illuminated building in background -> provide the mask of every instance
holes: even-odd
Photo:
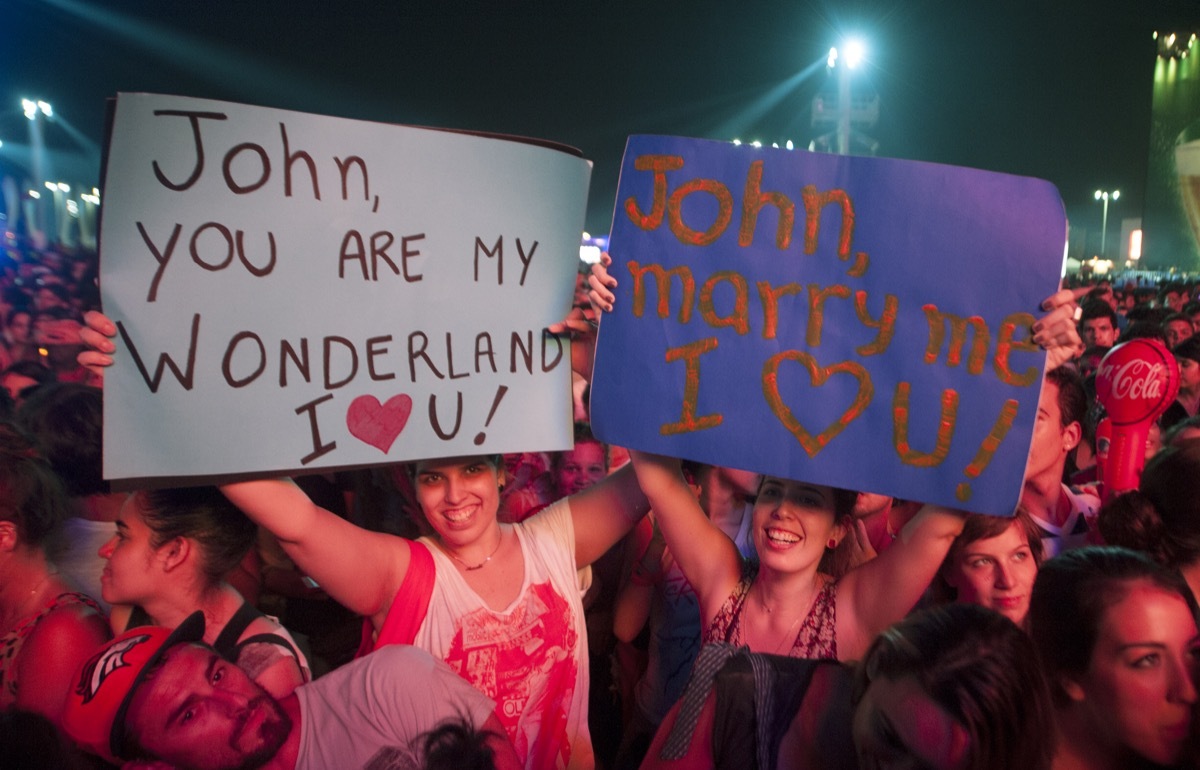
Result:
[[[1200,270],[1200,45],[1196,31],[1160,31],[1155,33],[1156,55],[1153,79],[1151,128],[1140,264],[1141,269],[1168,272],[1192,272]]]

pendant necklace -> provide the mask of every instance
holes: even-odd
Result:
[[[796,617],[783,635],[782,640],[776,647],[772,654],[781,654],[785,647],[789,647],[789,642],[795,643],[792,634],[801,620],[806,616],[807,612],[800,612]],[[773,610],[762,600],[761,595],[757,597],[759,605],[763,608],[768,616],[773,616]],[[810,598],[810,605],[812,600]]]
[[[501,530],[501,536],[495,549],[481,562],[475,565],[471,565],[457,556],[456,554],[443,546],[443,548],[452,558],[460,563],[464,567],[466,571],[473,571],[478,570],[485,566],[492,558],[497,553],[503,542],[504,536],[503,530]]]

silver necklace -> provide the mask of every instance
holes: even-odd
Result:
[[[501,536],[495,549],[481,562],[475,565],[471,565],[457,556],[456,554],[443,546],[447,554],[460,563],[464,567],[466,571],[473,571],[478,570],[485,566],[492,558],[497,553],[503,542],[504,536],[503,530],[501,530]]]
[[[790,641],[794,641],[793,632],[801,620],[807,615],[807,610],[797,615],[782,637],[782,641],[778,644],[772,654],[780,654]],[[759,594],[758,597],[758,603],[765,611],[768,617],[773,615],[773,610],[765,602]],[[745,633],[742,629],[743,642],[745,642]],[[810,598],[810,606],[812,600]]]

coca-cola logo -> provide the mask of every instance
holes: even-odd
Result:
[[[1164,375],[1166,368],[1163,364],[1152,364],[1143,360],[1132,360],[1119,367],[1111,366],[1107,367],[1101,366],[1098,372],[1111,379],[1112,397],[1123,399],[1151,399],[1157,401],[1161,397]]]
[[[1154,339],[1136,339],[1114,347],[1103,359],[1096,373],[1096,395],[1115,425],[1128,425],[1151,421],[1163,413],[1176,397],[1179,379],[1178,364],[1162,342]]]

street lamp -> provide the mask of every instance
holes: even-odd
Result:
[[[43,137],[43,121],[53,117],[53,110],[50,104],[40,100],[22,99],[22,107],[24,115],[29,121],[29,130],[33,181],[35,186],[40,186],[46,181],[46,156]],[[50,231],[45,213],[44,204],[39,201],[33,207],[35,214],[30,219],[30,233]]]
[[[841,50],[835,47],[830,49],[827,60],[827,66],[838,69],[838,91],[837,154],[850,155],[851,103],[850,80],[851,72],[865,59],[866,49],[862,41],[854,38],[847,40]]]
[[[1102,234],[1100,254],[1104,256],[1105,252],[1108,206],[1110,199],[1115,202],[1119,197],[1120,193],[1119,190],[1108,191],[1102,190],[1096,190],[1094,194],[1095,200],[1103,202],[1102,225]]]

